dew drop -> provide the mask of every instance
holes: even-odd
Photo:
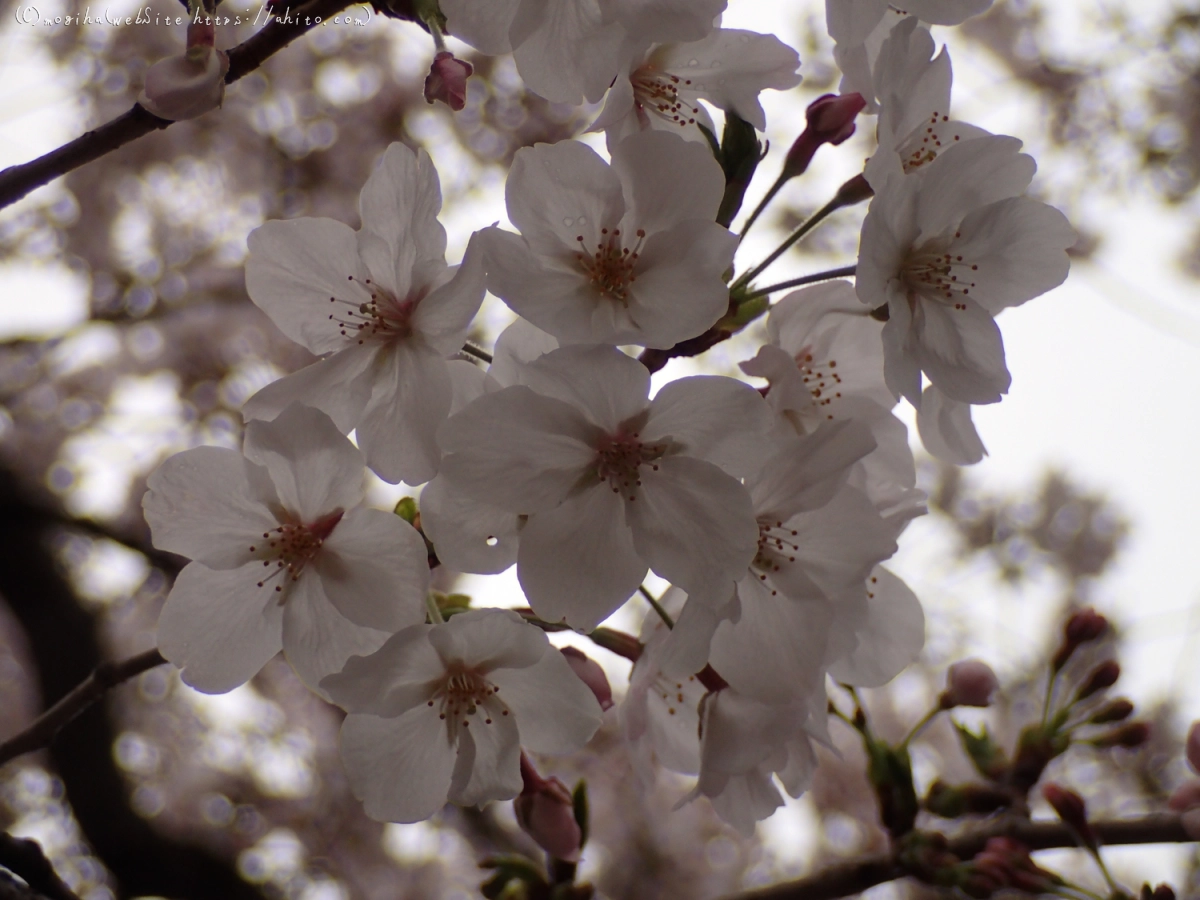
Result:
[[[486,539],[485,544],[490,547],[494,547],[498,545],[499,541],[497,537],[489,535]]]
[[[688,61],[687,66],[694,67],[698,65],[698,59],[693,58]]]
[[[576,220],[575,224],[583,226],[587,224],[587,218],[584,216],[580,216]]]
[[[575,221],[572,217],[564,217],[563,222],[564,226],[569,227],[573,225]]]

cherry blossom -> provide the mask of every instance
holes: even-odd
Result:
[[[253,421],[246,427],[244,452],[202,446],[170,457],[150,476],[143,506],[156,547],[194,559],[177,577],[158,623],[158,644],[164,656],[182,669],[183,681],[204,692],[221,693],[248,681],[280,648],[305,683],[314,688],[323,676],[339,670],[350,655],[375,651],[392,632],[423,620],[429,576],[424,543],[415,530],[396,515],[359,506],[363,496],[363,456],[322,412],[293,404],[272,421]]]
[[[522,231],[520,236],[492,227],[479,233],[487,252],[487,286],[518,314],[564,343],[611,343],[666,348],[703,332],[728,311],[728,290],[722,276],[732,261],[737,239],[714,220],[726,185],[723,173],[706,146],[687,142],[672,133],[646,132],[628,137],[613,150],[611,167],[587,146],[571,140],[517,151],[505,190],[509,218]]]
[[[465,107],[466,87],[467,80],[474,71],[471,64],[457,58],[447,50],[436,53],[424,85],[424,95],[427,102],[431,104],[439,100],[445,103],[454,111],[460,111]]]
[[[920,406],[922,371],[948,398],[970,404],[997,402],[1010,384],[1000,332],[992,318],[1007,307],[1018,305],[1062,283],[1070,265],[1065,251],[1077,238],[1063,215],[1053,207],[1022,195],[1036,168],[1031,158],[1019,153],[1019,140],[990,135],[954,145],[918,171],[905,175],[896,159],[873,185],[876,193],[863,224],[856,282],[858,297],[872,309],[887,308],[888,320],[883,330],[886,382],[893,392]]]
[[[393,143],[360,193],[361,229],[357,232],[332,219],[308,218],[268,222],[250,234],[246,280],[249,296],[287,336],[323,359],[266,387],[247,402],[244,412],[248,418],[269,418],[293,401],[323,409],[345,433],[354,428],[368,464],[384,480],[421,484],[436,474],[440,454],[435,440],[436,429],[450,413],[454,390],[453,375],[446,360],[460,348],[484,293],[482,256],[471,244],[460,267],[448,267],[444,260],[446,234],[436,217],[442,203],[438,179],[427,154]]]
[[[972,418],[970,404],[951,399],[933,385],[929,385],[923,391],[918,412],[918,430],[926,450],[937,459],[955,465],[969,465],[979,462],[987,452],[975,428]]]
[[[520,767],[521,746],[540,753],[569,754],[583,747],[601,723],[601,711],[590,689],[576,676],[562,654],[549,644],[545,634],[509,610],[481,609],[458,614],[442,625],[417,624],[395,633],[373,655],[352,657],[341,673],[326,677],[321,686],[349,712],[341,731],[341,755],[350,784],[372,819],[407,823],[426,819],[448,802],[466,806],[515,797],[524,787]]]
[[[692,592],[726,594],[754,556],[758,533],[746,489],[735,478],[754,469],[769,416],[765,403],[748,385],[724,377],[698,376],[670,382],[648,403],[650,375],[644,366],[612,347],[575,347],[556,349],[525,367],[525,383],[484,395],[447,421],[438,436],[446,452],[443,464],[446,488],[527,518],[520,532],[516,572],[531,605],[541,618],[583,629],[594,627],[636,591],[648,568]]]
[[[159,118],[175,121],[195,118],[220,106],[224,97],[225,76],[230,65],[227,54],[210,46],[192,46],[184,52],[159,61],[147,69],[143,91],[139,94],[138,104]]]
[[[736,115],[763,131],[767,123],[757,95],[764,89],[785,90],[796,86],[802,80],[796,72],[799,62],[796,52],[772,35],[729,29],[717,29],[704,39],[695,43],[654,45],[632,62],[613,84],[601,113],[592,126],[593,130],[605,130],[610,152],[627,136],[647,129],[670,130],[691,141],[707,141],[697,124],[715,131],[711,118],[699,103],[701,99]]]
[[[877,687],[888,683],[919,656],[925,642],[925,618],[919,599],[901,578],[882,566],[876,566],[863,586],[844,594],[834,606],[834,620],[831,627],[830,646],[833,651],[828,673],[839,682],[864,687]]]

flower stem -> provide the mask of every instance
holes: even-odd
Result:
[[[903,748],[907,747],[910,743],[939,713],[943,711],[940,706],[934,706],[922,719],[916,723],[910,731],[901,742],[899,746]]]
[[[660,603],[643,584],[638,587],[640,592],[669,629],[673,629],[674,625],[674,621]]]
[[[445,620],[442,613],[432,592],[426,593],[426,606],[431,624],[437,625],[444,624]]]
[[[464,342],[462,352],[489,364],[493,363],[493,355],[469,342]]]
[[[742,296],[743,302],[761,297],[777,291],[838,278],[854,276],[856,272],[856,266],[846,266],[840,268],[819,272],[782,282],[759,289],[752,290]]]
[[[731,287],[735,288],[749,283],[796,243],[804,237],[833,212],[845,205],[843,201],[835,197],[803,223],[778,247],[764,260],[739,278]]]
[[[754,223],[770,202],[789,179],[786,175],[781,174],[777,179],[751,214],[743,226],[738,238],[739,245]]]

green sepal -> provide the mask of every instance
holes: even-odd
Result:
[[[547,891],[549,886],[543,871],[537,864],[523,856],[513,855],[506,855],[486,858],[479,863],[480,868],[496,870],[494,874],[480,886],[481,894],[489,900],[516,900],[529,896],[531,888],[537,888],[539,892]]]
[[[985,724],[979,734],[974,733],[962,724],[954,722],[964,751],[980,774],[984,777],[996,781],[1001,780],[1008,767],[1008,760],[1002,748],[995,744]]]
[[[411,525],[414,525],[418,515],[418,507],[415,499],[407,496],[400,499],[394,506],[393,513],[401,518]]]
[[[893,836],[898,838],[912,831],[919,807],[912,776],[911,761],[906,746],[893,747],[864,735],[864,744],[868,754],[868,776],[879,800],[881,821],[884,826]]]
[[[753,126],[727,111],[718,160],[724,170],[726,186],[718,212],[716,221],[725,227],[729,226],[741,207],[745,193],[758,166],[765,154]]]

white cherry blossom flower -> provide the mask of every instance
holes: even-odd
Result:
[[[849,483],[865,492],[885,518],[897,515],[906,519],[924,513],[925,494],[915,488],[916,472],[906,426],[890,411],[896,402],[883,377],[882,323],[870,317],[848,281],[832,281],[789,293],[774,305],[767,320],[768,339],[755,358],[741,364],[743,372],[769,380],[768,404],[777,412],[784,433],[809,434],[826,422],[855,420],[863,422],[870,428],[877,447],[853,466]]]
[[[830,645],[833,651],[828,666],[830,675],[837,681],[863,687],[878,687],[887,683],[918,658],[925,642],[925,620],[920,601],[903,580],[882,566],[876,566],[863,586],[847,593],[834,606],[835,615],[831,630]]]
[[[598,101],[630,58],[652,42],[701,40],[712,30],[714,20],[724,10],[727,0],[443,0],[441,7],[447,17],[450,32],[484,52],[492,55],[513,52],[519,73],[530,90],[552,102],[572,104]]]
[[[143,506],[156,547],[194,559],[177,577],[158,622],[158,646],[165,657],[181,668],[183,681],[204,692],[221,693],[248,681],[280,648],[306,684],[314,688],[324,675],[340,670],[348,656],[374,651],[394,631],[424,620],[429,576],[424,543],[415,530],[396,515],[362,507],[364,472],[362,454],[318,410],[293,404],[273,421],[252,421],[246,428],[244,454],[226,448],[200,447],[171,456],[150,476]]]
[[[886,306],[889,318],[883,330],[886,381],[890,390],[920,405],[922,372],[950,399],[973,404],[997,402],[1010,384],[1000,332],[992,317],[1064,282],[1070,265],[1066,252],[1077,237],[1060,211],[1023,195],[1036,167],[1015,138],[992,135],[953,145],[920,170],[905,175],[894,158],[885,177],[876,180],[875,195],[863,224],[856,280],[856,293],[872,310]]]
[[[518,534],[517,575],[533,609],[544,619],[590,630],[626,600],[639,586],[648,568],[695,593],[728,593],[755,553],[758,531],[745,487],[735,478],[754,470],[770,414],[760,396],[747,385],[726,377],[700,376],[671,381],[649,402],[650,375],[643,365],[612,347],[572,347],[555,350],[525,367],[525,383],[484,395],[446,422],[438,436],[446,451],[442,472],[447,490],[528,517]]]
[[[605,130],[610,153],[626,136],[649,129],[670,130],[692,141],[706,142],[697,124],[714,131],[712,120],[699,101],[706,100],[719,108],[735,114],[761,131],[767,123],[757,94],[766,89],[785,90],[796,86],[802,80],[796,72],[799,62],[796,52],[773,36],[731,29],[718,29],[696,43],[655,45],[632,61],[612,85],[602,111],[591,130]]]
[[[725,178],[708,148],[665,132],[645,132],[628,137],[613,150],[611,167],[587,146],[573,140],[518,150],[506,186],[507,213],[521,236],[492,227],[479,233],[487,252],[487,286],[517,313],[564,343],[634,344],[662,349],[702,333],[728,311],[728,290],[722,276],[732,261],[737,238],[714,221],[724,192]]]
[[[437,175],[427,154],[393,143],[359,195],[363,227],[357,232],[332,219],[308,218],[268,222],[250,234],[246,280],[248,293],[286,335],[324,359],[266,387],[247,402],[244,412],[248,418],[269,418],[293,401],[323,409],[345,433],[354,428],[369,466],[386,481],[421,484],[435,475],[440,457],[434,433],[450,412],[454,388],[447,358],[459,350],[484,294],[482,255],[469,246],[461,267],[445,265],[446,234],[436,217],[442,203]]]
[[[522,746],[539,753],[567,754],[581,749],[600,725],[602,712],[593,694],[542,632],[509,610],[483,609],[456,614],[446,624],[411,626],[395,634],[373,655],[350,658],[344,670],[323,680],[322,687],[350,713],[343,724],[340,745],[344,767],[356,796],[364,802],[366,813],[377,820],[410,823],[428,818],[448,801],[463,806],[512,798],[521,792],[520,754]]]

